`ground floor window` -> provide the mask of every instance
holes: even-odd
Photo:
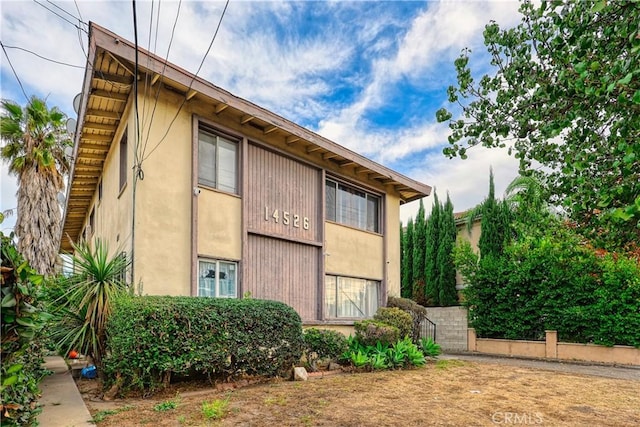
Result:
[[[325,314],[327,318],[368,318],[373,317],[378,307],[378,298],[380,283],[381,282],[370,280],[330,275],[325,275]]]
[[[198,290],[198,296],[208,297],[233,298],[237,298],[237,263],[233,262],[214,260],[199,260]]]

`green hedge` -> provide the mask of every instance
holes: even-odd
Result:
[[[612,345],[616,344],[640,347],[640,268],[637,262],[620,255],[598,256],[593,249],[586,247],[574,236],[565,233],[558,236],[552,235],[528,238],[507,247],[501,257],[484,256],[477,266],[469,269],[469,285],[465,290],[471,326],[476,328],[479,337],[494,338],[543,340],[546,330],[557,330],[561,341]],[[466,258],[465,254],[458,253],[458,260]],[[458,248],[459,252],[466,249]]]
[[[279,302],[254,299],[227,299],[155,296],[121,298],[116,302],[107,327],[107,344],[108,354],[104,362],[106,386],[119,382],[122,391],[137,390],[149,393],[160,389],[168,383],[172,375],[206,374],[210,377],[230,377],[243,374],[265,376],[285,375],[292,366],[300,359],[303,345],[303,337],[300,317],[291,307]]]

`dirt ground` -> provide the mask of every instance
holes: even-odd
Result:
[[[176,386],[168,393],[147,399],[129,399],[106,402],[96,399],[95,381],[79,380],[79,387],[90,411],[100,426],[383,426],[485,426],[508,425],[581,426],[631,426],[640,424],[640,382],[636,380],[614,379],[491,363],[454,360],[442,360],[428,364],[424,369],[367,373],[343,373],[310,380],[306,382],[273,381],[225,390]],[[204,417],[202,406],[204,402],[227,402],[225,415],[218,419]]]

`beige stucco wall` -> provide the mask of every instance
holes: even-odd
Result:
[[[353,228],[333,223],[325,222],[325,270],[327,274],[333,274],[378,280],[383,280],[383,237],[377,234],[358,230]]]
[[[191,181],[191,162],[192,126],[191,113],[188,108],[183,108],[171,126],[166,138],[162,139],[176,113],[181,98],[176,94],[163,92],[159,99],[154,113],[152,130],[148,138],[146,153],[148,157],[143,163],[145,179],[137,182],[136,208],[136,229],[135,266],[136,284],[142,282],[142,294],[165,295],[190,295],[191,255],[191,198],[193,193]],[[140,108],[140,123],[149,123],[151,110]],[[146,129],[141,129],[141,145],[147,141]],[[131,143],[135,134],[131,133]],[[144,105],[142,99],[138,103]]]
[[[89,218],[92,208],[95,209],[95,226],[93,232],[89,238],[91,244],[98,237],[105,242],[111,255],[124,251],[129,252],[131,247],[130,235],[131,231],[131,174],[127,179],[127,183],[121,191],[119,175],[120,167],[120,141],[124,132],[127,131],[128,141],[132,141],[131,129],[127,127],[130,109],[128,106],[124,112],[122,121],[114,136],[114,141],[106,158],[101,178],[102,182],[102,199],[98,201],[98,193],[97,186],[85,220],[85,230],[89,222]],[[133,155],[132,144],[129,144],[128,161],[128,170],[131,170]]]
[[[242,202],[239,197],[200,187],[198,198],[198,255],[203,257],[220,258],[236,260],[240,260],[242,256],[241,235],[241,212]]]
[[[401,281],[401,275],[400,268],[401,258],[400,254],[401,250],[400,243],[400,198],[390,195],[385,196],[386,204],[385,208],[386,218],[385,228],[387,251],[386,250],[387,276],[387,294],[393,296],[400,297]]]
[[[471,230],[470,231],[467,227],[466,221],[462,224],[457,225],[457,241],[458,243],[465,240],[469,242],[472,248],[476,254],[479,254],[479,250],[478,246],[481,233],[481,222],[479,218],[473,222]],[[456,285],[464,285],[464,281],[460,273],[456,272]]]

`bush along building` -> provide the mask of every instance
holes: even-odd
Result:
[[[113,33],[92,23],[89,31],[90,49],[82,92],[78,99],[78,123],[75,135],[74,162],[67,192],[61,250],[72,251],[72,241],[106,239],[110,248],[132,256],[131,280],[142,294],[240,298],[244,296],[286,302],[299,313],[305,324],[348,326],[358,319],[371,317],[390,295],[400,295],[400,258],[399,207],[403,203],[427,196],[432,188],[393,171],[254,104],[236,96],[144,50]]]

